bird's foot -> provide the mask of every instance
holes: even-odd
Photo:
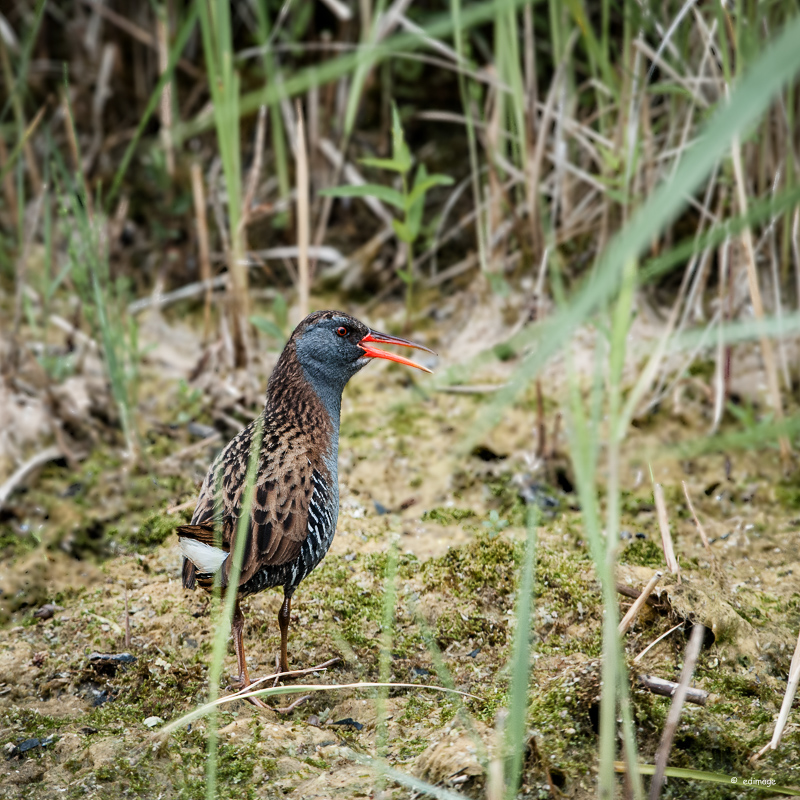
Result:
[[[252,685],[250,681],[245,681],[241,679],[232,682],[232,685],[227,688],[234,690],[232,691],[234,696],[242,694],[243,695],[250,691]],[[258,708],[263,709],[271,708],[257,696],[253,696],[251,697],[243,697],[243,699]]]

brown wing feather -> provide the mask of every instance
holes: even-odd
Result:
[[[266,421],[239,582],[240,587],[265,567],[281,565],[297,558],[308,531],[308,511],[313,491],[312,475],[314,467],[309,458],[311,453],[304,436],[291,425],[278,426]],[[222,548],[230,552],[234,551],[236,534],[243,503],[247,467],[254,426],[252,422],[219,455],[206,476],[190,526],[185,526],[188,535],[205,543],[220,546],[214,539],[214,524],[221,522]],[[221,515],[214,509],[214,486],[218,484],[222,495]],[[227,583],[231,559],[224,563],[223,584]],[[327,473],[327,469],[321,464],[316,467]]]

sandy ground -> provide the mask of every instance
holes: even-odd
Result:
[[[425,392],[425,378],[377,364],[357,377],[344,396],[341,456],[341,510],[336,538],[326,562],[297,591],[289,644],[293,666],[308,667],[337,656],[341,662],[317,677],[302,677],[297,684],[341,684],[380,679],[388,551],[395,542],[399,554],[391,648],[383,673],[398,683],[449,685],[476,698],[462,701],[420,688],[395,688],[383,702],[374,690],[334,689],[315,694],[289,714],[230,702],[219,715],[218,785],[219,797],[411,797],[410,776],[476,797],[485,795],[502,730],[526,497],[541,505],[528,724],[522,791],[524,797],[594,796],[602,607],[577,500],[569,491],[570,467],[558,454],[543,464],[535,458],[535,394],[525,394],[473,448],[469,440],[488,396]],[[3,523],[16,532],[22,518],[37,526],[43,544],[5,559],[0,571],[6,622],[0,634],[0,798],[204,797],[209,719],[202,717],[167,737],[158,731],[205,700],[215,620],[203,596],[181,589],[175,540],[134,548],[125,531],[139,529],[143,516],[189,500],[212,454],[182,430],[151,439],[158,478],[146,504],[137,475],[109,465],[83,500],[67,493],[52,508],[33,490],[15,502],[22,516]],[[783,478],[775,450],[684,458],[671,447],[709,424],[703,393],[688,387],[670,405],[636,427],[625,447],[619,582],[640,589],[663,563],[649,474],[663,483],[683,579],[669,575],[626,639],[642,761],[651,761],[670,701],[642,691],[635,676],[641,672],[677,680],[687,637],[680,626],[634,666],[632,658],[663,633],[689,619],[711,629],[693,684],[710,692],[708,705],[685,709],[672,764],[744,777],[762,775],[784,784],[800,784],[800,736],[791,725],[779,752],[765,755],[755,768],[747,759],[768,741],[783,692],[800,619],[800,570],[796,545],[800,489]],[[248,601],[245,643],[252,677],[272,673],[277,645],[278,592],[268,592]],[[101,559],[71,545],[87,514],[118,530],[117,543]],[[713,557],[703,548],[683,497],[680,481],[685,480],[710,538]],[[52,494],[73,484],[68,470],[55,464],[43,472],[39,485]],[[711,796],[706,785],[672,780],[666,796]],[[480,382],[501,382],[514,362],[487,369]],[[399,775],[381,776],[369,759],[381,755]],[[220,688],[225,692],[236,663],[229,647]],[[545,413],[551,431],[558,405],[548,393]],[[297,694],[268,699],[272,707],[285,707]],[[124,511],[136,486],[136,511]],[[631,603],[621,595],[620,612]]]

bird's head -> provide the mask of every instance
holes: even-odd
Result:
[[[374,358],[381,358],[414,367],[430,374],[431,370],[404,357],[378,348],[376,344],[386,344],[418,349],[433,353],[428,348],[405,339],[388,335],[372,330],[354,317],[338,311],[320,311],[307,316],[298,326],[292,335],[299,363],[313,383],[319,380],[343,386],[357,372]]]

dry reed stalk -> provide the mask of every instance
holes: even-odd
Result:
[[[498,167],[501,142],[502,118],[506,96],[497,90],[493,90],[489,95],[491,104],[490,109],[487,114],[488,122],[485,132],[484,149],[487,155],[486,161],[488,168],[488,184],[484,187],[488,209],[485,217],[486,225],[486,241],[491,241],[495,233],[501,226],[505,218],[504,194],[501,187],[502,182],[498,173]],[[502,271],[501,265],[504,253],[495,253],[490,244],[487,255],[489,266],[492,271]]]
[[[111,87],[112,74],[117,55],[117,46],[113,43],[104,43],[98,70],[92,102],[92,139],[82,160],[84,174],[91,172],[94,163],[103,148],[105,139],[104,110],[108,100],[113,94]]]
[[[716,561],[715,556],[711,548],[709,540],[703,527],[697,515],[691,500],[686,482],[682,480],[682,485],[689,509],[692,515],[699,534],[705,549],[714,567],[716,567]]]
[[[198,162],[193,162],[190,169],[195,217],[197,230],[200,271],[202,280],[205,285],[204,322],[203,345],[207,343],[210,331],[211,297],[212,292],[210,252],[204,188],[202,170]]]
[[[635,620],[644,604],[645,604],[663,575],[662,571],[656,571],[620,622],[618,626],[618,635],[622,635],[628,630]]]
[[[171,79],[165,83],[160,100],[159,108],[161,127],[160,134],[165,154],[167,174],[174,179],[175,171],[175,157],[172,132],[173,119],[172,110],[172,99],[173,83]],[[156,7],[156,33],[159,75],[163,75],[167,71],[169,60],[169,23],[165,7]]]
[[[13,170],[4,171],[8,163],[9,156],[4,138],[0,134],[0,170],[5,172],[3,179],[3,191],[13,227],[16,227],[18,223],[17,212],[17,197]]]
[[[779,745],[786,726],[791,709],[800,681],[800,637],[799,637],[791,662],[786,690],[771,741],[751,757],[751,763],[755,761],[769,749],[775,750]]]
[[[546,427],[543,396],[541,379],[537,378],[536,383],[536,400],[537,420],[536,424],[537,436],[537,441],[535,453],[537,458],[542,458],[546,451]]]
[[[13,331],[14,337],[18,336],[22,318],[23,299],[30,249],[39,226],[39,221],[47,192],[46,184],[42,189],[34,204],[32,216],[28,219],[25,225],[24,238],[22,250],[17,260]]]
[[[758,279],[757,269],[751,229],[749,225],[744,228],[741,235],[746,257],[748,285],[755,318],[759,323],[764,320],[764,309]],[[774,354],[771,341],[765,334],[761,333],[759,338],[769,390],[777,422],[783,422],[784,414]],[[731,152],[739,210],[742,216],[747,217],[748,207],[740,142],[738,135],[733,138]],[[791,446],[785,434],[778,438],[781,457],[784,468],[788,468],[791,460]]]
[[[158,41],[142,27],[134,23],[129,19],[116,12],[99,0],[80,0],[83,4],[93,9],[98,15],[142,44],[154,50],[158,50]],[[206,76],[204,71],[185,59],[180,58],[175,66],[196,80],[202,80],[205,84]]]
[[[5,38],[0,35],[0,62],[2,66],[6,89],[16,121],[20,131],[26,130],[24,111],[19,92],[14,91],[14,77],[9,57]],[[31,186],[34,195],[39,195],[42,190],[42,181],[41,174],[38,168],[29,135],[26,135],[23,142],[23,153],[27,168]]]
[[[246,228],[252,218],[253,207],[263,164],[264,145],[266,129],[267,109],[266,105],[261,105],[258,114],[254,144],[253,161],[249,172],[242,207],[241,218],[239,226],[246,245]]]
[[[792,224],[791,243],[795,273],[796,287],[796,298],[800,303],[800,206],[797,206],[794,211]]]
[[[781,325],[783,316],[783,307],[781,293],[781,286],[782,282],[780,272],[776,229],[779,218],[776,214],[772,218],[765,234],[768,242],[770,254],[770,264],[774,296],[774,309],[775,317]],[[778,334],[777,339],[778,354],[784,386],[791,393],[792,385],[789,368],[789,360],[787,355],[785,337]],[[773,200],[777,196],[780,182],[780,169],[774,179],[772,189]]]
[[[661,484],[655,483],[653,488],[654,500],[656,506],[658,519],[662,542],[662,547],[667,565],[671,573],[677,576],[678,583],[681,582],[680,568],[676,557],[674,551],[663,490]]]
[[[314,84],[308,91],[306,95],[307,131],[307,143],[306,147],[310,180],[310,184],[312,188],[320,183],[316,177],[319,159],[320,121],[320,95],[318,85]]]
[[[127,582],[125,583],[125,593],[124,597],[125,601],[125,637],[124,642],[126,650],[130,649],[131,643],[131,628],[130,623],[129,600],[129,596]]]
[[[704,636],[704,626],[695,623],[686,652],[683,667],[678,685],[674,692],[673,698],[655,759],[655,770],[650,787],[649,800],[656,800],[660,797],[667,763],[673,740],[680,718],[684,702],[687,698],[689,686],[701,648]]]
[[[720,325],[716,352],[714,382],[714,405],[712,423],[710,431],[711,435],[717,431],[723,415],[728,392],[728,381],[727,358],[730,349],[725,345],[722,327]],[[726,238],[720,246],[717,259],[719,266],[718,293],[719,307],[722,315],[721,322],[724,323],[730,316],[726,301],[728,294],[728,288],[730,265],[730,240]]]
[[[297,243],[299,251],[298,256],[298,308],[299,318],[302,319],[307,315],[309,307],[310,283],[309,255],[310,237],[310,196],[308,161],[304,118],[300,102],[296,101],[295,107],[297,122],[297,126],[295,146],[297,197]]]
[[[339,0],[322,0],[323,4],[327,6],[330,11],[336,16],[339,21],[345,22],[351,20],[353,15],[351,9],[344,3]]]

